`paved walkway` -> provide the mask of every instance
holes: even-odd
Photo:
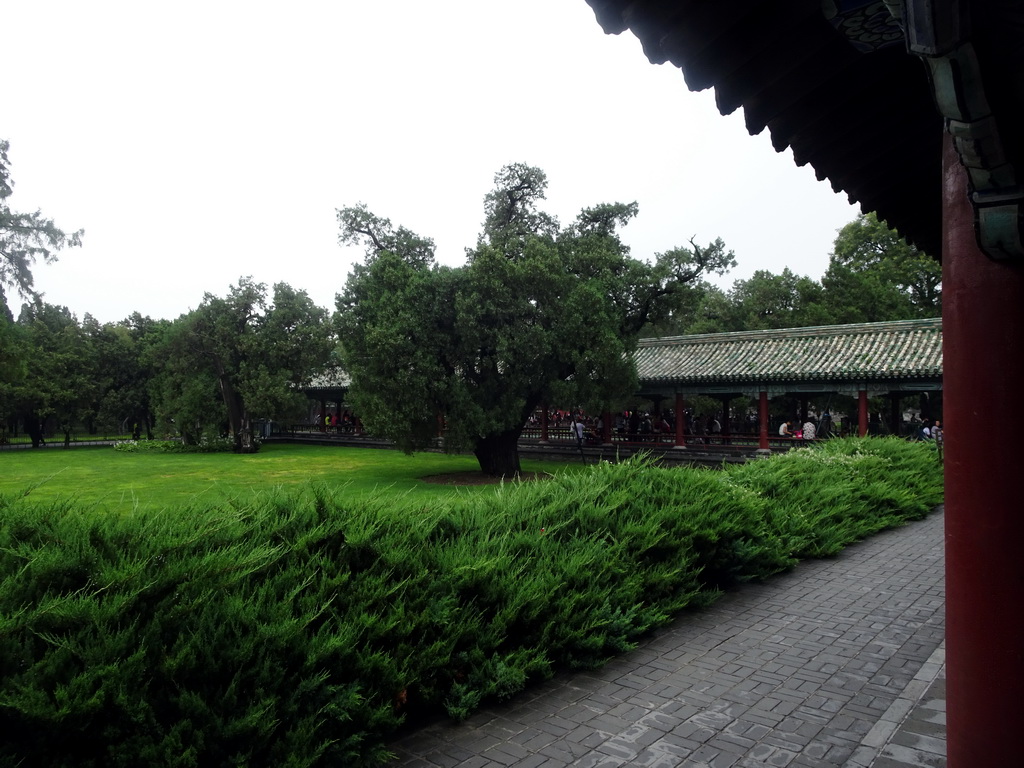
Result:
[[[461,724],[441,721],[408,735],[391,746],[399,757],[393,765],[411,768],[509,766],[556,768],[564,766],[628,766],[720,768],[851,766],[855,768],[945,767],[943,517],[941,508],[927,518],[852,546],[835,559],[805,562],[789,573],[735,590],[706,611],[684,615],[631,652],[594,671],[561,675],[505,704],[488,707]]]

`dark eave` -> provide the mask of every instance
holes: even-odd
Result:
[[[980,247],[993,258],[1022,258],[1022,153],[1024,124],[1024,4],[1007,0],[894,0],[870,3],[856,0],[587,0],[606,33],[634,32],[652,63],[670,62],[681,69],[691,91],[715,87],[717,105],[724,115],[743,107],[748,131],[756,134],[767,128],[777,151],[791,146],[797,164],[810,164],[818,175],[867,211],[873,211],[915,245],[938,258],[941,252],[941,149],[946,126],[969,173]]]

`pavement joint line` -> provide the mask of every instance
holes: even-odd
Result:
[[[945,641],[943,641],[918,671],[914,678],[864,737],[849,764],[851,768],[869,768],[875,762],[903,724],[907,720],[931,685],[944,669],[945,655]]]
[[[867,768],[903,768],[945,765],[944,677],[945,673],[941,504],[939,514],[867,540],[835,560],[813,560],[768,582],[726,594],[697,621],[679,623],[655,632],[651,643],[632,656],[589,673],[554,679],[522,705],[511,702],[496,707],[473,728],[432,726],[429,738],[394,743],[400,754],[392,768],[498,768],[498,764],[538,768],[631,765],[653,768],[750,768],[761,765]],[[488,727],[521,725],[512,751],[479,741]],[[431,740],[447,741],[446,759],[432,761]],[[452,748],[472,756],[452,764]],[[927,606],[914,600],[927,594]]]

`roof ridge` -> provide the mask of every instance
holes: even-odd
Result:
[[[942,317],[906,320],[836,325],[813,326],[779,329],[769,329],[656,337],[645,338],[638,341],[638,346],[645,347],[686,343],[717,343],[734,340],[741,341],[781,338],[804,338],[828,336],[855,335],[895,331],[904,332],[915,329],[926,330],[941,329]]]

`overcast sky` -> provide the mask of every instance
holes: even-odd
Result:
[[[749,137],[740,112],[721,118],[711,92],[690,93],[678,68],[650,65],[634,35],[605,36],[585,0],[441,0],[352,0],[117,2],[107,1],[9,0],[4,3],[1,60],[7,86],[0,111],[0,138],[9,139],[15,210],[41,210],[67,231],[85,228],[84,247],[64,252],[57,264],[35,266],[36,284],[48,301],[108,323],[133,313],[171,319],[196,307],[206,292],[222,295],[243,275],[307,290],[317,304],[330,308],[360,250],[338,246],[335,209],[363,201],[375,213],[435,240],[439,261],[457,265],[475,242],[483,219],[482,202],[500,166],[517,161],[541,167],[549,176],[547,210],[567,224],[582,207],[610,201],[638,201],[640,216],[623,232],[634,256],[645,258],[695,239],[701,245],[720,236],[740,262],[723,287],[760,269],[822,277],[837,230],[859,212],[787,152],[775,153],[766,134]]]

